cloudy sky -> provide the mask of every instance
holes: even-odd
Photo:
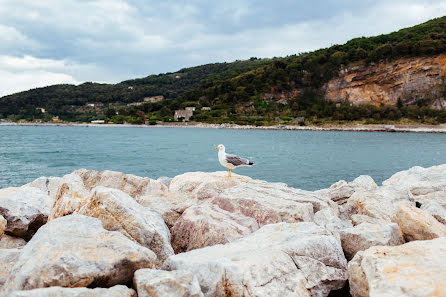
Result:
[[[78,84],[87,81],[106,82],[113,83],[128,79],[166,72],[173,72],[184,67],[248,58],[253,56],[262,57],[284,56],[345,42],[354,37],[375,35],[390,32],[426,21],[432,18],[446,15],[446,0],[364,0],[313,1],[293,0],[227,0],[223,1],[205,0],[176,1],[122,0],[0,0],[0,96],[36,87],[60,83]]]

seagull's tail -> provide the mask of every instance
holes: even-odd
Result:
[[[251,162],[249,162],[248,165],[251,166],[255,165],[255,163]]]

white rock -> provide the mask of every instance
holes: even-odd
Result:
[[[355,214],[365,215],[379,220],[392,221],[396,211],[396,205],[402,202],[410,202],[411,200],[407,192],[403,190],[397,189],[390,186],[384,186],[375,190],[367,192],[365,191],[359,191],[354,193],[347,201],[345,205],[346,212],[350,218]]]
[[[342,288],[347,278],[345,258],[339,243],[329,232],[313,223],[280,223],[265,226],[248,236],[224,245],[217,245],[195,250],[169,257],[164,264],[163,269],[168,270],[187,270],[192,272],[197,276],[201,289],[205,296],[327,296],[331,290]]]
[[[70,214],[81,207],[85,203],[90,191],[97,186],[102,186],[115,189],[119,189],[133,198],[140,203],[147,199],[167,195],[167,187],[161,182],[148,178],[140,177],[130,174],[106,170],[107,171],[98,171],[92,170],[80,169],[62,177],[59,183],[60,185],[55,198],[56,202],[51,212],[50,220],[59,217]]]
[[[377,189],[378,187],[374,180],[370,176],[366,175],[361,175],[349,183],[343,180],[339,181],[331,186],[330,188],[321,190],[314,192],[323,195],[340,204],[344,204],[355,192],[360,191],[371,191]]]
[[[17,249],[0,249],[0,288],[3,288],[2,287],[6,281],[11,275],[11,271],[21,252],[21,250]]]
[[[35,235],[21,251],[20,255],[11,271],[11,276],[5,284],[3,293],[19,290],[27,290],[51,286],[76,287],[85,287],[112,286],[118,284],[131,283],[134,271],[143,268],[151,268],[157,256],[150,250],[135,243],[120,233],[105,230],[100,220],[80,215],[70,215],[53,220],[40,228]]]
[[[201,291],[200,286],[196,277],[193,273],[186,271],[179,270],[173,271],[165,271],[149,269],[140,269],[135,272],[133,283],[138,293],[138,297],[201,297],[204,295]]]
[[[368,249],[369,247],[376,246],[396,246],[404,243],[401,233],[397,224],[393,223],[377,224],[363,223],[354,227],[341,230],[340,235],[343,249],[346,256],[347,260],[352,259],[357,252]]]
[[[331,232],[334,237],[340,242],[340,231],[347,228],[353,227],[351,223],[347,220],[343,220],[339,218],[339,213],[333,208],[327,207],[317,212],[314,216],[314,222],[318,225],[322,227]]]
[[[97,288],[93,289],[85,288],[72,288],[56,287],[42,288],[24,291],[15,291],[10,294],[9,297],[137,297],[136,292],[132,289],[127,288],[126,286],[121,285],[117,285],[110,288]]]
[[[443,224],[446,224],[446,209],[438,202],[434,200],[422,200],[421,206],[420,209],[428,213],[434,217],[438,221]]]
[[[402,171],[395,174],[387,180],[383,182],[383,185],[394,187],[407,192],[416,200],[434,200],[440,203],[446,209],[446,164],[426,168],[424,168],[417,166],[405,171]]]
[[[92,190],[90,195],[85,204],[80,210],[75,212],[76,213],[100,219],[105,229],[112,231],[118,231],[145,247],[151,249],[157,256],[160,262],[162,262],[174,253],[170,244],[171,240],[170,232],[163,219],[158,213],[150,210],[139,204],[131,197],[125,193],[119,190],[98,186]]]
[[[140,204],[152,210],[157,212],[161,215],[169,229],[172,227],[181,215],[184,210],[176,205],[170,202],[164,197],[153,197],[145,199],[147,197],[141,197]]]
[[[26,185],[25,186],[35,187],[39,189],[48,195],[54,200],[56,199],[62,179],[63,178],[57,177],[41,177]]]
[[[4,188],[0,190],[0,213],[7,221],[7,225],[5,231],[9,234],[27,239],[31,238],[38,228],[45,223],[46,223],[53,201],[47,194],[36,188],[24,186],[17,188]]]
[[[369,248],[365,251],[358,252],[348,266],[350,290],[353,297],[392,297],[396,296],[401,297],[411,297],[446,296],[446,237],[441,237],[436,239],[425,241],[416,241],[393,247],[387,246],[381,246]]]
[[[176,253],[188,251],[207,246],[226,243],[245,236],[255,231],[259,228],[255,219],[239,213],[232,213],[224,210],[214,204],[205,202],[199,205],[193,206],[187,209],[176,222],[171,230],[172,234],[172,245]]]
[[[221,171],[219,172],[189,172],[175,177],[171,180],[169,188],[169,196],[178,198],[185,197],[192,199],[202,200],[212,198],[217,196],[227,189],[243,184],[262,183],[266,182],[254,180],[248,177],[235,174],[230,178],[227,177],[227,173]]]
[[[89,193],[89,190],[85,188],[83,181],[80,176],[74,173],[72,173],[62,177],[55,199],[54,204],[51,209],[51,211],[48,220],[50,221],[57,218],[67,215],[72,214],[76,210],[80,208],[85,203]]]
[[[8,234],[4,234],[0,240],[0,249],[9,249],[18,248],[22,247],[26,245],[26,241],[24,239],[7,235]]]
[[[350,219],[354,227],[355,226],[363,223],[378,224],[384,224],[388,223],[388,221],[367,216],[368,215],[354,214],[350,216]]]
[[[1,239],[3,235],[6,228],[7,222],[5,218],[1,215],[0,216],[0,239]]]
[[[442,236],[446,236],[446,225],[439,222],[432,216],[426,212],[410,204],[406,203],[400,203],[397,207],[394,220],[399,226],[403,234],[406,241],[420,240],[424,240],[433,239]]]

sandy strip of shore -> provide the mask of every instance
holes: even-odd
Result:
[[[195,123],[178,123],[172,124],[168,123],[155,125],[141,125],[119,124],[102,124],[80,123],[19,123],[8,122],[4,123],[0,123],[0,126],[44,126],[79,127],[121,127],[144,128],[191,128],[214,129],[229,129],[252,130],[284,130],[307,131],[342,131],[365,132],[401,132],[424,133],[446,133],[446,124],[438,125],[406,124],[408,125],[356,125],[334,126],[297,126],[289,125],[267,126],[238,125],[234,124],[217,124]]]

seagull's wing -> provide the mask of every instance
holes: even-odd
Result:
[[[235,166],[248,165],[250,165],[249,162],[250,164],[249,160],[246,159],[235,155],[226,154],[226,161],[231,164]]]

